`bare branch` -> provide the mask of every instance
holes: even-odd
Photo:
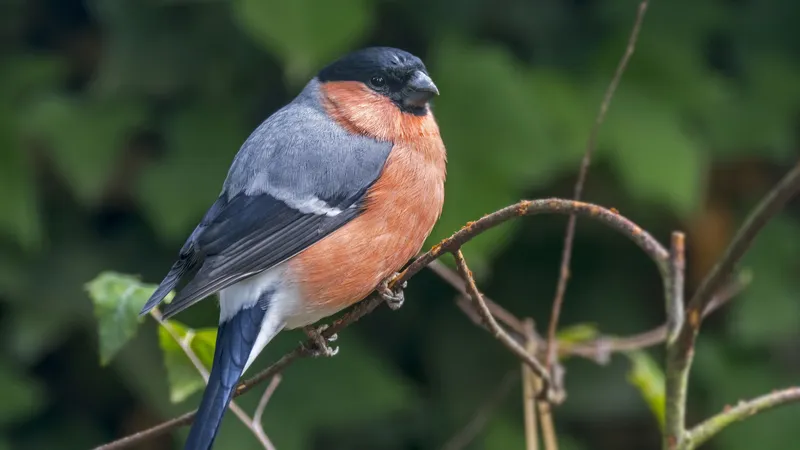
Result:
[[[526,364],[543,382],[544,388],[541,390],[546,393],[550,386],[549,377],[545,369],[537,359],[532,355],[526,352],[524,348],[516,341],[509,336],[497,323],[485,303],[480,292],[475,284],[474,279],[461,251],[457,250],[454,254],[459,272],[466,282],[470,296],[477,305],[486,324],[494,336]]]
[[[788,202],[800,189],[800,163],[797,163],[765,197],[749,215],[726,250],[724,255],[705,278],[690,301],[688,312],[690,327],[684,327],[684,334],[699,330],[701,315],[698,313],[703,311],[714,295],[731,275],[744,255],[751,246],[756,237],[768,222],[781,211]],[[694,314],[696,321],[691,319]]]
[[[282,379],[281,374],[275,375],[263,394],[255,411],[251,424],[252,428],[259,439],[270,444],[270,450],[275,450],[267,436],[264,430],[262,417],[266,406],[277,388]]]
[[[456,233],[439,243],[428,252],[416,259],[394,282],[400,282],[407,281],[424,267],[445,253],[452,253],[478,235],[509,220],[517,217],[550,214],[574,215],[592,218],[616,230],[630,239],[642,249],[656,264],[662,274],[666,274],[668,269],[668,251],[655,239],[640,227],[628,219],[614,211],[600,206],[584,202],[554,198],[534,200],[524,200],[487,215],[474,222],[470,222]]]
[[[461,278],[456,272],[444,265],[441,261],[435,260],[430,263],[427,267],[453,287],[465,298],[469,297],[465,282]],[[523,334],[523,324],[518,318],[496,303],[488,297],[484,295],[484,301],[494,317],[506,325],[521,338]],[[471,305],[468,301],[464,303]]]
[[[389,288],[408,280],[444,253],[454,252],[477,235],[516,217],[544,214],[573,214],[591,218],[605,224],[626,236],[639,246],[655,263],[662,274],[667,273],[669,255],[666,249],[648,233],[628,219],[611,210],[592,204],[561,199],[552,198],[537,200],[525,200],[497,211],[468,224],[449,238],[444,240],[410,264],[399,276],[391,281]],[[286,354],[273,364],[253,377],[241,383],[234,394],[234,398],[244,394],[260,383],[280,373],[297,359],[310,356],[309,348],[313,348],[313,343],[309,341]],[[95,450],[114,450],[124,448],[165,433],[188,424],[193,420],[195,412],[193,411],[138,433],[96,448]],[[372,311],[384,301],[378,295],[372,295],[352,308],[322,333],[324,337],[329,337],[355,322]]]
[[[497,387],[482,404],[476,411],[474,415],[468,423],[455,435],[444,444],[441,450],[460,450],[467,447],[485,427],[495,410],[507,396],[516,382],[518,374],[514,371],[508,373]]]
[[[665,290],[667,326],[667,344],[671,343],[676,339],[682,325],[684,317],[684,290],[685,254],[685,235],[681,232],[673,232],[671,238],[670,263],[670,276],[665,285]]]
[[[526,444],[526,450],[538,450],[539,446],[537,411],[537,394],[541,389],[536,376],[526,364],[522,364],[522,394],[524,418],[524,425]],[[524,321],[525,330],[526,344],[525,349],[531,356],[535,357],[537,350],[533,322],[530,318]]]
[[[683,422],[685,414],[688,379],[694,354],[694,346],[705,312],[714,299],[714,295],[729,278],[742,258],[764,226],[777,214],[800,189],[800,163],[798,163],[762,200],[749,215],[736,234],[720,260],[705,278],[689,303],[684,322],[676,339],[667,345],[666,421],[668,425],[664,440],[664,448],[669,449],[682,449],[687,436]]]
[[[544,444],[545,450],[558,450],[558,445],[557,436],[551,410],[551,403],[543,401],[538,401],[539,416]]]
[[[266,406],[269,401],[277,388],[279,384],[282,380],[282,376],[279,374],[275,375],[263,394],[255,411],[253,418],[253,422],[258,424],[261,426],[263,414]]]
[[[187,339],[182,339],[170,324],[164,320],[158,308],[155,308],[150,311],[150,315],[165,329],[180,347],[201,376],[206,384],[208,384],[209,376],[209,372],[191,347],[191,336]],[[232,400],[229,405],[229,408],[254,435],[262,446],[267,450],[275,450],[275,448],[265,433],[262,426],[253,419]],[[259,406],[263,414],[263,406],[259,405]]]
[[[592,155],[596,147],[600,128],[604,121],[612,99],[635,49],[641,27],[647,8],[649,0],[645,0],[640,3],[635,21],[624,53],[608,86],[588,139],[587,146],[581,164],[578,177],[574,186],[573,200],[580,201],[585,182],[591,162]],[[546,360],[548,369],[556,360],[556,332],[570,274],[570,265],[577,219],[576,215],[570,215],[566,229],[556,292],[552,307],[550,321],[548,326]]]
[[[794,402],[800,402],[800,386],[795,386],[758,397],[748,401],[743,401],[733,407],[728,407],[722,412],[702,422],[687,433],[683,449],[690,450],[698,447],[733,423],[767,410]]]
[[[566,356],[574,355],[593,360],[599,363],[606,363],[612,353],[626,352],[651,347],[665,342],[667,334],[667,325],[662,325],[653,329],[636,335],[625,337],[601,336],[591,341],[563,346],[559,346],[559,352]],[[723,288],[719,292],[709,304],[704,312],[704,316],[710,315],[746,288],[752,280],[750,273],[743,273]]]
[[[164,422],[142,431],[130,435],[114,441],[94,448],[94,450],[118,450],[132,447],[143,442],[170,432],[175,429],[191,424],[194,418],[196,411],[192,411]]]
[[[664,284],[667,322],[666,323],[666,341],[668,347],[674,343],[679,333],[684,320],[684,282],[685,260],[685,235],[680,232],[673,232],[671,239],[670,264],[670,273]],[[682,403],[674,402],[666,402],[666,415],[664,437],[667,441],[680,441],[685,427],[685,408]],[[672,390],[678,397],[685,398],[687,387],[687,380],[678,372],[667,370],[666,377],[667,388]]]

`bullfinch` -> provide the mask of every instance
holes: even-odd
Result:
[[[442,212],[446,171],[446,151],[429,103],[439,92],[421,59],[405,51],[377,46],[350,53],[321,69],[296,98],[263,121],[244,142],[232,163],[221,192],[180,250],[178,258],[143,308],[142,315],[158,305],[170,291],[177,290],[174,299],[162,309],[166,319],[218,292],[220,317],[214,358],[209,380],[184,449],[210,450],[239,379],[266,345],[280,330],[302,328],[318,341],[316,352],[334,353],[311,325],[361,300],[378,288],[392,307],[402,302],[402,292],[390,292],[384,282],[418,253]]]

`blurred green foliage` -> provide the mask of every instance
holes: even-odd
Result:
[[[8,0],[0,5],[0,318],[4,339],[0,352],[0,443],[2,449],[86,448],[144,427],[197,403],[199,384],[176,352],[161,353],[154,322],[133,316],[150,286],[143,284],[122,303],[103,303],[122,294],[114,284],[160,281],[183,240],[218,193],[229,162],[251,129],[295,94],[320,66],[345,51],[367,45],[393,45],[424,58],[442,93],[434,106],[449,153],[446,210],[429,241],[434,243],[470,220],[524,197],[567,196],[604,91],[622,53],[636,11],[636,1],[480,0],[343,0],[139,0]],[[689,236],[689,288],[693,288],[721,251],[745,212],[798,157],[800,89],[800,3],[790,0],[689,1],[652,2],[635,53],[604,123],[586,194],[590,200],[617,208],[664,241],[678,227]],[[281,449],[436,449],[462,427],[516,361],[459,313],[450,300],[455,293],[425,272],[410,282],[405,308],[395,313],[380,311],[340,335],[341,355],[329,360],[299,362],[289,369],[265,415],[265,429]],[[797,202],[762,234],[746,261],[755,279],[745,292],[709,321],[697,349],[689,418],[693,422],[737,400],[796,382],[800,373],[800,287],[797,280],[800,228]],[[563,325],[592,323],[566,332],[577,341],[596,330],[620,336],[649,328],[662,321],[661,286],[655,270],[632,244],[600,226],[581,220]],[[607,367],[576,359],[567,363],[568,400],[555,414],[565,449],[658,449],[658,425],[636,388],[626,381],[631,361],[616,356]],[[464,250],[485,291],[519,316],[532,316],[543,330],[554,288],[563,233],[564,218],[539,217],[512,222],[471,242]],[[707,446],[720,449],[783,448],[799,439],[796,405],[734,426]],[[521,402],[516,389],[474,444],[474,448],[521,448]],[[193,343],[218,319],[211,300],[183,314],[174,326],[197,331]],[[220,439],[219,448],[259,448],[236,418],[227,418]],[[283,333],[252,368],[254,372],[298,343],[299,334]],[[140,275],[136,278],[99,278],[88,286],[96,304],[88,302],[84,284],[106,270]],[[143,448],[174,449],[179,439],[163,438]],[[259,395],[242,396],[239,403],[251,411]]]

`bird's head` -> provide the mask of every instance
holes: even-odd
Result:
[[[368,97],[372,94],[377,94],[387,99],[402,112],[418,116],[425,116],[429,111],[429,101],[440,92],[430,77],[424,64],[419,58],[405,51],[388,47],[370,47],[350,53],[323,68],[318,74],[319,81],[333,89],[350,89],[353,102],[358,100],[358,95]]]

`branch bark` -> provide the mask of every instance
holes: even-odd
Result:
[[[670,265],[669,277],[665,279],[666,329],[665,328],[667,346],[669,347],[676,339],[684,320],[684,281],[685,259],[685,237],[683,233],[675,232],[671,236]],[[680,403],[666,402],[665,425],[664,436],[667,441],[680,440],[685,426],[685,407]],[[674,387],[676,395],[685,397],[685,392],[677,392],[687,388],[685,380],[681,379],[681,374],[667,369],[666,378],[666,385]]]
[[[686,448],[684,444],[687,438],[684,421],[688,388],[688,379],[694,354],[695,343],[705,311],[714,300],[714,295],[731,275],[764,226],[777,214],[800,189],[800,163],[797,163],[761,201],[748,216],[736,234],[720,260],[702,282],[692,298],[686,311],[685,319],[675,340],[667,345],[666,421],[668,425],[664,438],[664,448],[669,450]]]
[[[522,393],[526,450],[538,450],[539,446],[537,408],[537,393],[542,389],[537,380],[536,376],[527,365],[522,364],[521,371]],[[532,319],[527,319],[524,323],[527,341],[525,349],[531,356],[535,357],[537,350],[534,334],[534,328]]]
[[[748,401],[743,401],[733,407],[727,408],[722,412],[702,422],[687,433],[683,446],[683,450],[691,450],[700,446],[731,424],[767,410],[794,402],[800,401],[800,385],[764,395]]]
[[[659,242],[633,222],[616,212],[597,205],[569,200],[552,198],[537,200],[525,200],[509,206],[468,224],[449,238],[445,239],[413,262],[399,275],[389,283],[390,289],[407,281],[429,264],[446,253],[454,253],[465,244],[478,235],[513,218],[544,214],[573,214],[594,219],[608,226],[626,236],[636,244],[655,262],[662,276],[668,273],[668,252]],[[176,428],[189,424],[194,418],[195,410],[143,431],[98,447],[94,450],[113,450],[125,448],[166,433]],[[298,359],[310,356],[309,348],[313,348],[313,343],[309,341],[286,354],[273,364],[253,377],[241,383],[235,392],[234,397],[244,394],[260,383],[272,378]],[[380,297],[373,294],[334,322],[321,334],[325,337],[329,337],[355,322],[372,311],[384,301]]]
[[[542,380],[543,386],[542,393],[546,394],[549,389],[550,383],[549,377],[543,365],[531,354],[526,351],[518,342],[513,339],[499,326],[486,305],[475,283],[471,272],[462,254],[461,250],[457,250],[454,255],[459,272],[466,282],[470,296],[478,308],[487,326],[495,337],[530,368],[533,373]]]

